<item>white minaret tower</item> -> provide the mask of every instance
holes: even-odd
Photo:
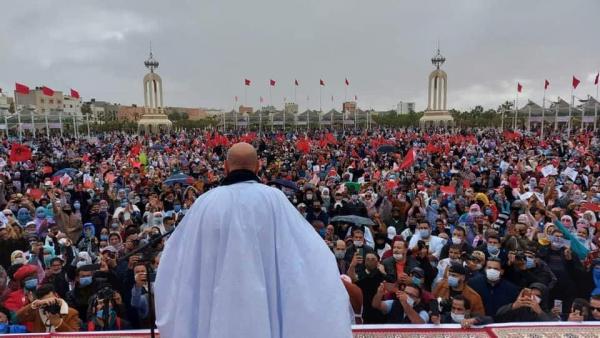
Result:
[[[145,66],[150,72],[145,75],[143,79],[144,97],[144,114],[138,122],[138,132],[143,131],[145,133],[157,133],[163,130],[171,129],[172,123],[164,113],[163,90],[162,79],[154,70],[159,67],[159,62],[154,58],[151,45],[150,48],[149,58],[143,62]]]

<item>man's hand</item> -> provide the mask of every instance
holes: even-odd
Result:
[[[357,254],[356,253],[353,257],[351,262],[350,265],[355,266],[363,264],[364,260],[363,257]]]
[[[526,306],[528,307],[537,314],[539,315],[543,312],[539,304],[532,299],[530,299],[526,301]]]
[[[568,247],[567,246],[564,250],[564,256],[567,261],[571,261],[573,257],[572,256],[572,252],[570,248]]]
[[[380,263],[377,268],[378,268],[378,269],[381,273],[385,275],[386,274],[385,267]]]
[[[398,282],[402,283],[403,284],[410,284],[412,280],[411,281],[411,277],[407,274],[403,272],[402,272],[398,280]]]
[[[475,318],[469,318],[467,319],[463,319],[461,323],[461,327],[464,329],[468,329],[477,324],[477,319]]]
[[[128,266],[129,269],[133,269],[133,268],[137,262],[139,262],[140,257],[136,255],[129,257]]]
[[[396,294],[397,299],[399,300],[402,305],[408,305],[408,303],[407,301],[409,296],[403,291],[397,291]]]
[[[134,276],[136,287],[140,288],[145,286],[147,282],[147,273],[139,273]]]

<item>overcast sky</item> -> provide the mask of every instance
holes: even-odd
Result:
[[[451,0],[434,1],[282,0],[190,0],[64,1],[4,0],[0,22],[0,87],[12,93],[15,81],[32,86],[46,85],[56,90],[78,89],[84,100],[95,98],[124,104],[143,103],[142,78],[146,71],[143,65],[151,39],[164,87],[164,103],[169,106],[231,108],[236,94],[244,102],[244,77],[253,81],[247,92],[248,105],[258,105],[260,95],[269,101],[268,81],[271,77],[278,82],[272,93],[273,103],[281,107],[285,96],[289,101],[294,99],[293,80],[298,79],[297,99],[301,110],[306,108],[308,95],[310,108],[319,108],[319,78],[327,82],[322,91],[323,110],[340,106],[344,98],[344,77],[349,79],[348,98],[358,95],[359,107],[389,110],[400,101],[415,101],[419,111],[426,107],[427,76],[433,68],[430,62],[439,38],[442,54],[448,59],[443,68],[448,72],[448,108],[469,109],[478,104],[494,109],[506,99],[514,99],[517,80],[525,86],[519,102],[530,98],[541,104],[544,78],[552,82],[546,96],[553,99],[570,96],[571,75],[576,74],[583,81],[575,93],[579,97],[597,93],[592,81],[600,65],[600,1]]]

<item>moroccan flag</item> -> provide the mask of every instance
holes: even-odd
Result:
[[[431,142],[429,142],[426,147],[426,152],[431,154],[439,152],[439,151],[438,147]]]
[[[137,143],[131,147],[131,154],[135,156],[139,155],[141,151],[141,145],[138,143]]]
[[[305,139],[301,139],[296,142],[296,149],[304,153],[308,153],[310,150],[310,146],[309,141]]]
[[[296,78],[294,81],[295,86],[298,86],[299,84],[298,80]]]
[[[573,75],[572,82],[573,89],[576,89],[580,82],[580,80],[578,79],[574,76]]]
[[[321,79],[320,80],[320,84],[321,86],[325,86],[325,82]]]
[[[275,86],[276,82],[275,80],[271,79],[270,80],[270,86]]]
[[[440,186],[440,190],[443,194],[450,195],[454,195],[456,192],[456,187],[452,186]]]
[[[42,197],[44,193],[43,191],[37,188],[32,188],[27,190],[27,195],[28,195],[34,199],[35,201],[39,201]]]
[[[594,85],[598,85],[599,84],[600,72],[598,73],[597,74],[594,81]]]
[[[73,89],[70,89],[71,97],[75,98],[80,99],[80,95],[79,92]]]
[[[345,85],[348,86],[349,84],[349,82],[347,78],[345,78]]]
[[[247,79],[244,80],[246,86],[250,86],[251,84],[251,80]]]
[[[14,143],[16,144],[12,144],[10,152],[9,158],[11,162],[23,162],[31,159],[32,155],[32,153],[31,149],[27,146],[23,144]]]
[[[400,165],[399,168],[401,170],[409,168],[415,163],[416,157],[415,151],[412,147],[407,153],[403,161]]]
[[[518,82],[517,89],[518,93],[521,93],[522,91],[522,85],[519,83]]]
[[[544,90],[548,90],[547,89],[550,84],[551,83],[547,80],[545,80],[544,89]]]
[[[28,86],[19,83],[15,83],[15,91],[18,93],[27,95],[28,93],[29,95],[30,90]]]
[[[51,89],[51,88],[44,86],[43,85],[42,90],[43,95],[48,96],[53,96],[54,94],[54,90]]]

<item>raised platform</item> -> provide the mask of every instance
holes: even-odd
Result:
[[[540,323],[520,323],[496,324],[468,329],[461,329],[459,325],[446,324],[440,325],[361,325],[353,326],[353,338],[434,338],[467,338],[519,338],[523,337],[532,338],[543,338],[548,337],[557,338],[561,337],[578,338],[585,338],[600,337],[600,322],[544,322]],[[46,338],[59,337],[82,338],[92,337],[101,338],[115,337],[124,338],[150,338],[150,330],[136,330],[134,331],[90,332],[68,333],[52,333],[7,335],[7,337],[33,337]],[[157,337],[161,336],[157,333]]]

